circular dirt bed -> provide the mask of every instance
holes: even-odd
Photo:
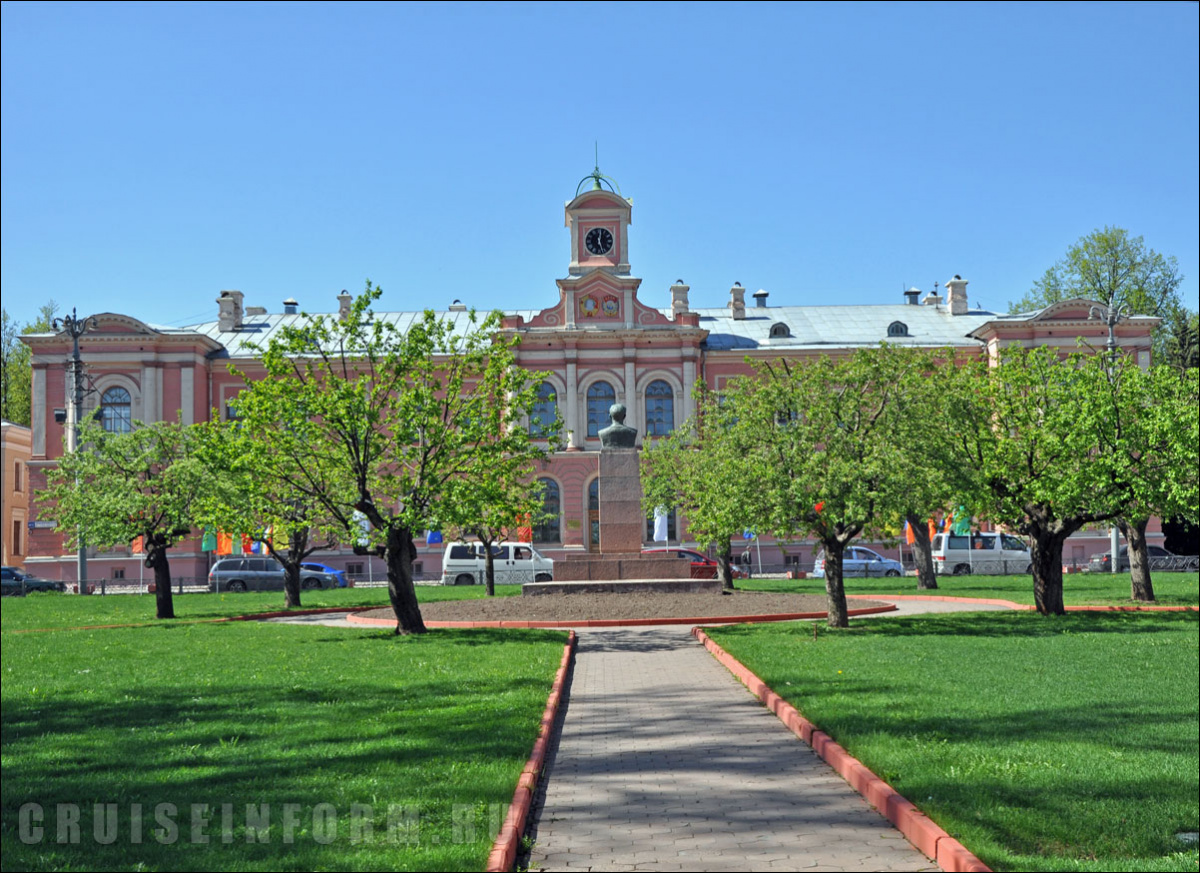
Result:
[[[825,613],[827,602],[825,596],[738,591],[731,594],[672,594],[650,593],[543,595],[529,597],[517,596],[426,603],[421,605],[422,617],[428,621],[564,621],[675,618],[711,618],[804,613]],[[395,619],[389,607],[360,613],[369,618]],[[856,600],[851,603],[851,610],[887,605],[879,602]]]

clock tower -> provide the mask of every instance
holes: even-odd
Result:
[[[614,275],[628,276],[630,272],[628,249],[628,228],[631,222],[631,202],[620,195],[619,189],[612,180],[602,174],[597,167],[578,184],[575,198],[565,206],[565,224],[570,230],[571,259],[569,266],[569,275],[575,278],[599,269]]]

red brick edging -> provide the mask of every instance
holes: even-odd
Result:
[[[426,628],[508,628],[531,629],[625,627],[664,625],[731,624],[754,623],[827,618],[827,612],[822,612],[712,617],[614,619],[590,619],[571,621],[480,620],[474,621],[426,621]],[[370,618],[354,614],[348,614],[346,620],[351,623],[373,625],[394,625],[395,619]],[[862,616],[894,611],[898,609],[893,604],[852,610],[847,613],[851,616]]]
[[[692,630],[694,636],[795,734],[806,743],[907,838],[916,847],[949,873],[991,870],[987,866],[888,784],[868,769],[825,733],[808,720],[753,673],[697,627]]]
[[[570,631],[561,662],[555,677],[531,755],[522,771],[507,815],[490,853],[486,867],[486,871],[508,871],[512,869],[524,832],[533,797],[545,763],[546,752],[550,742],[577,638],[574,631]]]

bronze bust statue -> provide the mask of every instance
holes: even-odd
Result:
[[[634,448],[638,430],[625,425],[626,409],[623,404],[618,403],[611,406],[609,411],[612,422],[609,426],[600,430],[598,434],[600,438],[602,449],[619,448]]]

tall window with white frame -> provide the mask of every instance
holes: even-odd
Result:
[[[587,436],[593,438],[598,436],[600,430],[608,426],[610,422],[609,409],[616,401],[616,395],[614,389],[608,382],[598,381],[589,386],[587,393]]]
[[[549,432],[557,415],[557,403],[556,392],[553,386],[548,382],[543,381],[538,388],[537,398],[530,412],[529,431],[531,436],[538,437]]]
[[[650,437],[666,436],[673,430],[674,422],[673,390],[669,384],[662,380],[655,380],[648,385],[645,392],[645,436]]]
[[[539,543],[561,543],[560,523],[561,509],[561,495],[558,483],[552,479],[546,478],[540,478],[537,482],[543,486],[543,515],[533,527],[533,541]]]
[[[100,423],[105,431],[111,433],[129,433],[132,429],[131,404],[131,396],[126,389],[119,387],[113,387],[104,391],[101,397],[101,414]]]

